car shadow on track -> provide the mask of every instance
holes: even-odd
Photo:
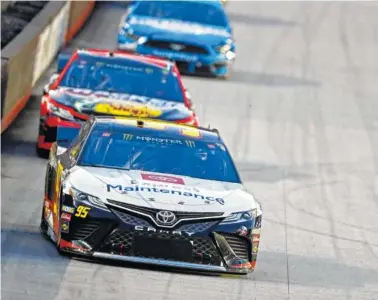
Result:
[[[317,287],[331,289],[341,289],[350,290],[354,288],[360,288],[370,284],[378,283],[378,270],[359,267],[357,262],[353,262],[352,258],[347,265],[336,258],[336,259],[321,257],[312,257],[294,254],[289,254],[265,251],[260,250],[255,272],[249,276],[249,279],[257,281],[279,281],[283,282],[287,281],[287,272],[289,271],[290,284],[299,285],[309,287]]]
[[[229,18],[232,23],[236,23],[254,26],[297,26],[298,24],[297,22],[285,20],[277,18],[271,17],[266,17],[254,15],[248,15],[240,14],[232,12],[227,12]]]
[[[287,279],[287,263],[289,263],[290,283],[306,286],[328,288],[349,289],[358,288],[378,282],[378,270],[363,268],[351,264],[346,264],[336,259],[320,257],[312,257],[301,255],[289,254],[260,250],[256,270],[247,276],[235,275],[221,275],[213,273],[204,273],[164,267],[105,260],[92,260],[77,258],[72,259],[86,263],[112,267],[123,267],[129,269],[164,272],[197,276],[201,275],[208,278],[219,277],[235,278],[239,280],[251,280],[265,282],[280,282],[285,283]],[[16,226],[12,228],[2,228],[2,270],[7,269],[3,276],[6,287],[12,284],[7,276],[10,272],[14,276],[21,272],[25,272],[26,268],[41,268],[40,272],[35,272],[34,276],[42,280],[51,275],[64,277],[66,267],[71,260],[58,254],[53,244],[42,237],[37,228],[32,226]],[[17,260],[22,263],[13,266],[22,266],[19,270],[12,269],[12,260]]]
[[[1,264],[2,276],[1,280],[2,290],[2,296],[6,299],[56,299],[70,260],[64,257],[59,256],[53,244],[47,241],[40,233],[36,226],[6,225],[2,224],[1,235]]]
[[[223,79],[217,78],[211,75],[203,74],[192,74],[182,73],[182,76],[189,77],[196,77],[200,78],[204,80],[218,80],[218,82],[223,84],[227,82],[234,83],[264,86],[271,87],[291,87],[289,88],[298,87],[318,87],[322,84],[319,81],[291,76],[282,74],[275,74],[261,73],[233,70],[229,79]]]

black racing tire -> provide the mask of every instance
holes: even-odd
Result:
[[[233,70],[232,66],[228,66],[227,71],[228,72],[224,75],[218,76],[217,75],[218,79],[225,80],[226,80],[226,81],[230,79],[232,75],[232,68]]]
[[[43,149],[38,147],[38,144],[36,144],[36,152],[38,156],[38,157],[46,159],[50,156],[49,155],[50,150]]]
[[[44,218],[44,202],[43,200],[42,209],[40,225],[40,231],[43,236],[50,241],[51,241],[47,233],[48,229],[48,226]]]

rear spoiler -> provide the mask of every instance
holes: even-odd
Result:
[[[72,141],[76,138],[79,133],[80,129],[80,127],[70,127],[58,126],[57,129],[57,137],[56,141],[58,146],[60,147],[67,148],[71,145]]]

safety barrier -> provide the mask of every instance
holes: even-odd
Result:
[[[65,45],[76,35],[90,15],[95,5],[95,1],[50,1],[34,19],[19,33],[17,37],[2,50],[1,65],[2,70],[1,93],[1,134],[10,125],[24,107],[30,97],[33,88],[40,77],[54,59],[61,47]]]

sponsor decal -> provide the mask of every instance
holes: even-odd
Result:
[[[72,214],[74,213],[75,209],[74,207],[71,207],[63,205],[62,207],[62,211]]]
[[[198,129],[194,128],[182,128],[184,129],[180,130],[181,134],[187,136],[195,138],[199,138],[202,137],[201,133]]]
[[[61,219],[69,222],[71,221],[71,216],[73,215],[66,213],[62,212],[61,217]]]
[[[152,118],[156,118],[162,115],[162,111],[160,109],[151,107],[152,106],[146,106],[131,102],[128,103],[124,102],[122,103],[100,103],[96,104],[93,110],[94,112],[122,116],[137,116],[145,118],[151,117]]]
[[[248,234],[248,229],[244,226],[243,226],[237,230],[237,233],[241,236],[247,236]]]
[[[260,234],[253,234],[252,237],[252,243],[257,243],[257,245],[260,241]]]
[[[187,146],[192,148],[196,147],[195,142],[193,141],[187,140],[185,141]]]
[[[169,194],[188,197],[199,199],[206,200],[214,202],[215,201],[222,205],[225,203],[223,198],[216,198],[211,196],[207,196],[195,193],[190,192],[186,192],[178,190],[168,189],[162,189],[154,187],[145,187],[137,185],[133,186],[129,186],[115,185],[107,184],[107,191],[109,192],[113,190],[123,193],[127,194],[131,192],[132,193],[138,193],[142,192],[149,193],[160,193]]]
[[[172,139],[164,138],[160,138],[145,136],[136,136],[136,139],[139,140],[140,140],[153,143],[158,143],[175,144],[183,144],[183,142],[182,140]]]
[[[81,218],[85,219],[86,218],[88,214],[91,209],[91,208],[83,206],[79,205],[81,206],[78,206],[76,210],[75,217]]]
[[[62,221],[61,226],[61,232],[65,233],[69,233],[69,222],[67,221]]]
[[[180,60],[190,62],[197,62],[199,59],[197,55],[181,53],[179,52],[167,52],[154,49],[152,51],[152,55],[158,56],[174,60]]]
[[[109,137],[111,134],[109,132],[105,132],[101,135],[104,137]]]
[[[50,205],[49,201],[44,200],[46,201],[44,201],[44,206],[49,208],[50,206]]]
[[[142,181],[130,180],[130,184],[134,185],[138,185],[141,187],[149,187],[164,188],[168,188],[168,189],[172,187],[169,183],[163,184],[165,183],[152,182]],[[186,191],[195,192],[199,193],[201,191],[197,188],[184,185],[179,185],[175,186],[176,191],[177,190]],[[117,172],[117,176],[115,177],[119,176]]]
[[[194,234],[194,232],[183,231],[179,231],[163,230],[152,227],[140,226],[138,225],[133,228],[137,231],[149,232],[154,233],[165,234],[173,236],[190,236]]]
[[[44,209],[44,217],[47,221],[48,219],[49,218],[51,214],[51,210],[49,208],[45,206]]]
[[[257,254],[258,253],[259,243],[253,243],[252,246],[252,254]]]
[[[208,148],[213,149],[215,149],[215,145],[213,144],[208,144]]]
[[[179,51],[180,51],[186,48],[186,46],[181,44],[176,44],[172,43],[171,45],[170,43],[170,47],[172,50]]]
[[[146,180],[162,182],[174,184],[180,184],[184,185],[185,184],[182,178],[170,176],[163,175],[159,175],[147,174],[142,173],[141,175],[142,179]]]
[[[261,231],[261,227],[259,228],[253,228],[252,230],[252,234],[256,235],[260,235]]]
[[[74,105],[79,111],[86,105],[93,105],[93,103],[97,101],[108,102],[109,104],[114,102],[122,104],[125,103],[124,101],[140,104],[144,107],[147,104],[155,108],[168,109],[180,109],[178,108],[186,109],[184,103],[173,102],[162,99],[156,98],[150,98],[142,96],[130,94],[116,93],[107,92],[103,91],[98,91],[94,92],[88,89],[84,89],[70,88],[60,87],[59,90],[78,99]],[[51,91],[51,96],[56,98],[60,97],[58,96],[55,91]]]
[[[206,35],[204,34],[213,35],[217,35],[227,37],[231,36],[228,31],[223,29],[210,26],[205,26],[186,22],[178,21],[164,20],[156,18],[139,18],[133,17],[129,20],[129,24],[149,26],[169,31],[172,31],[182,33],[190,33],[198,35]]]
[[[123,134],[123,139],[126,140],[132,140],[133,136],[132,134]]]
[[[72,157],[76,157],[76,156],[78,153],[80,145],[78,145],[74,146],[71,150],[71,155]]]

